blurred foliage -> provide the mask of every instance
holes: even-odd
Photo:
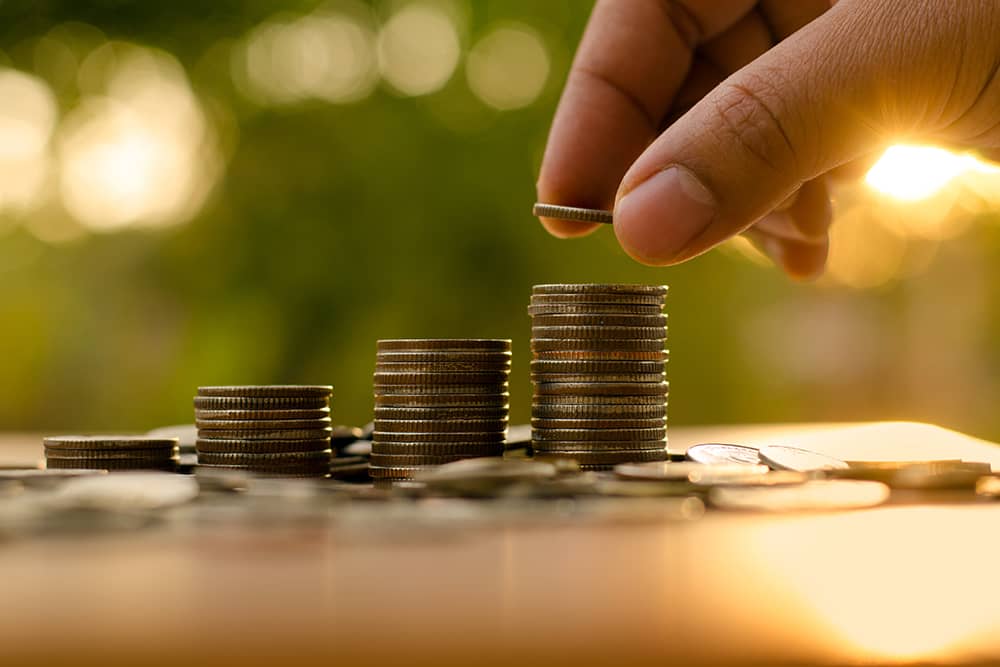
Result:
[[[17,0],[0,4],[0,46],[13,66],[31,72],[31,44],[56,24],[74,20],[98,27],[107,37],[157,47],[174,54],[187,69],[193,88],[214,114],[229,153],[225,176],[202,211],[189,223],[160,231],[126,230],[51,245],[38,240],[9,215],[0,226],[0,345],[5,352],[0,390],[0,428],[50,431],[140,430],[191,420],[191,397],[198,384],[295,382],[333,384],[336,421],[359,424],[370,420],[375,340],[392,337],[508,337],[513,338],[512,419],[527,422],[530,407],[528,298],[532,284],[544,282],[644,282],[669,284],[671,423],[917,418],[1000,436],[994,351],[997,236],[991,227],[941,250],[927,274],[870,293],[797,284],[730,251],[717,251],[680,267],[659,270],[640,266],[621,253],[609,228],[574,242],[552,239],[530,215],[535,176],[557,96],[590,7],[576,0],[474,0],[469,5],[469,39],[497,20],[516,19],[540,30],[553,61],[544,95],[529,108],[500,114],[475,99],[459,71],[443,90],[421,98],[398,98],[381,86],[371,97],[351,105],[309,104],[261,109],[240,96],[226,70],[205,55],[279,11],[308,12],[315,2],[93,0],[89,2]],[[942,283],[960,291],[979,284],[989,309],[947,341],[971,346],[981,376],[965,383],[928,359],[939,338],[914,344],[913,327],[949,326],[946,309],[915,317],[914,304],[933,292],[941,276],[968,270],[970,253],[981,273]],[[820,307],[874,324],[882,336],[866,355],[865,366],[853,374],[807,377],[775,361],[800,355],[851,361],[857,336],[800,340],[806,351],[790,349],[781,334],[798,313],[816,312]],[[909,369],[918,356],[930,371],[915,379]],[[949,294],[932,293],[934,307],[948,307]],[[62,113],[76,100],[59,95]],[[939,391],[960,389],[941,402]]]

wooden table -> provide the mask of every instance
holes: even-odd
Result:
[[[427,509],[453,518],[423,526],[406,520],[378,518],[385,505],[361,508],[366,530],[357,517],[345,521],[336,507],[321,519],[250,522],[239,516],[167,523],[142,530],[13,539],[0,543],[0,664],[77,664],[317,664],[518,665],[565,663],[573,665],[978,662],[1000,659],[1000,504],[982,503],[936,506],[891,506],[860,512],[771,516],[710,512],[695,521],[648,517],[635,521],[576,519],[572,513],[537,521],[508,518],[482,524],[462,521],[462,501],[443,500]],[[0,463],[39,456],[38,439],[9,437],[0,441]],[[671,444],[678,447],[726,434],[739,441],[740,427],[728,430],[671,429]]]

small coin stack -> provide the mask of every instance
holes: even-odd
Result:
[[[93,469],[113,471],[132,470],[153,470],[174,471],[178,458],[178,440],[174,438],[139,436],[98,435],[94,436],[70,436],[48,437],[43,439],[47,469]]]
[[[265,385],[261,386],[213,386],[199,387],[194,402],[198,438],[196,444],[199,467],[240,469],[264,476],[297,477],[318,477],[328,475],[331,455],[331,424],[329,402],[333,387],[324,385]]]
[[[374,377],[375,414],[370,473],[375,480],[411,479],[418,472],[437,465],[467,458],[502,455],[508,420],[508,381],[511,359],[511,341],[507,339],[398,339],[378,341],[376,367]]]
[[[662,312],[667,290],[665,286],[602,284],[555,284],[534,286],[529,313],[532,318],[532,348],[531,377],[534,388],[532,410],[532,446],[537,456],[575,459],[583,469],[605,470],[624,462],[662,461],[666,458],[666,417],[668,390],[664,369],[669,353],[664,349],[667,334],[666,317]]]

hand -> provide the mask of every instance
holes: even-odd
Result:
[[[826,177],[866,161],[892,141],[904,139],[983,149],[989,156],[1000,144],[1000,4],[994,0],[843,0],[832,7],[820,0],[598,0],[571,70],[551,129],[538,184],[540,202],[615,209],[615,233],[625,251],[640,262],[653,265],[675,264],[700,254],[742,231],[793,277],[808,278],[821,274],[827,255],[830,214]],[[595,225],[547,219],[542,222],[557,237],[587,234]]]

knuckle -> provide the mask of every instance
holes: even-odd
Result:
[[[740,149],[751,156],[764,167],[774,171],[785,172],[796,169],[797,164],[796,153],[788,132],[776,110],[776,104],[770,101],[773,96],[765,92],[755,92],[762,89],[754,83],[755,89],[740,83],[725,83],[715,98],[714,111],[723,132],[727,133]]]

